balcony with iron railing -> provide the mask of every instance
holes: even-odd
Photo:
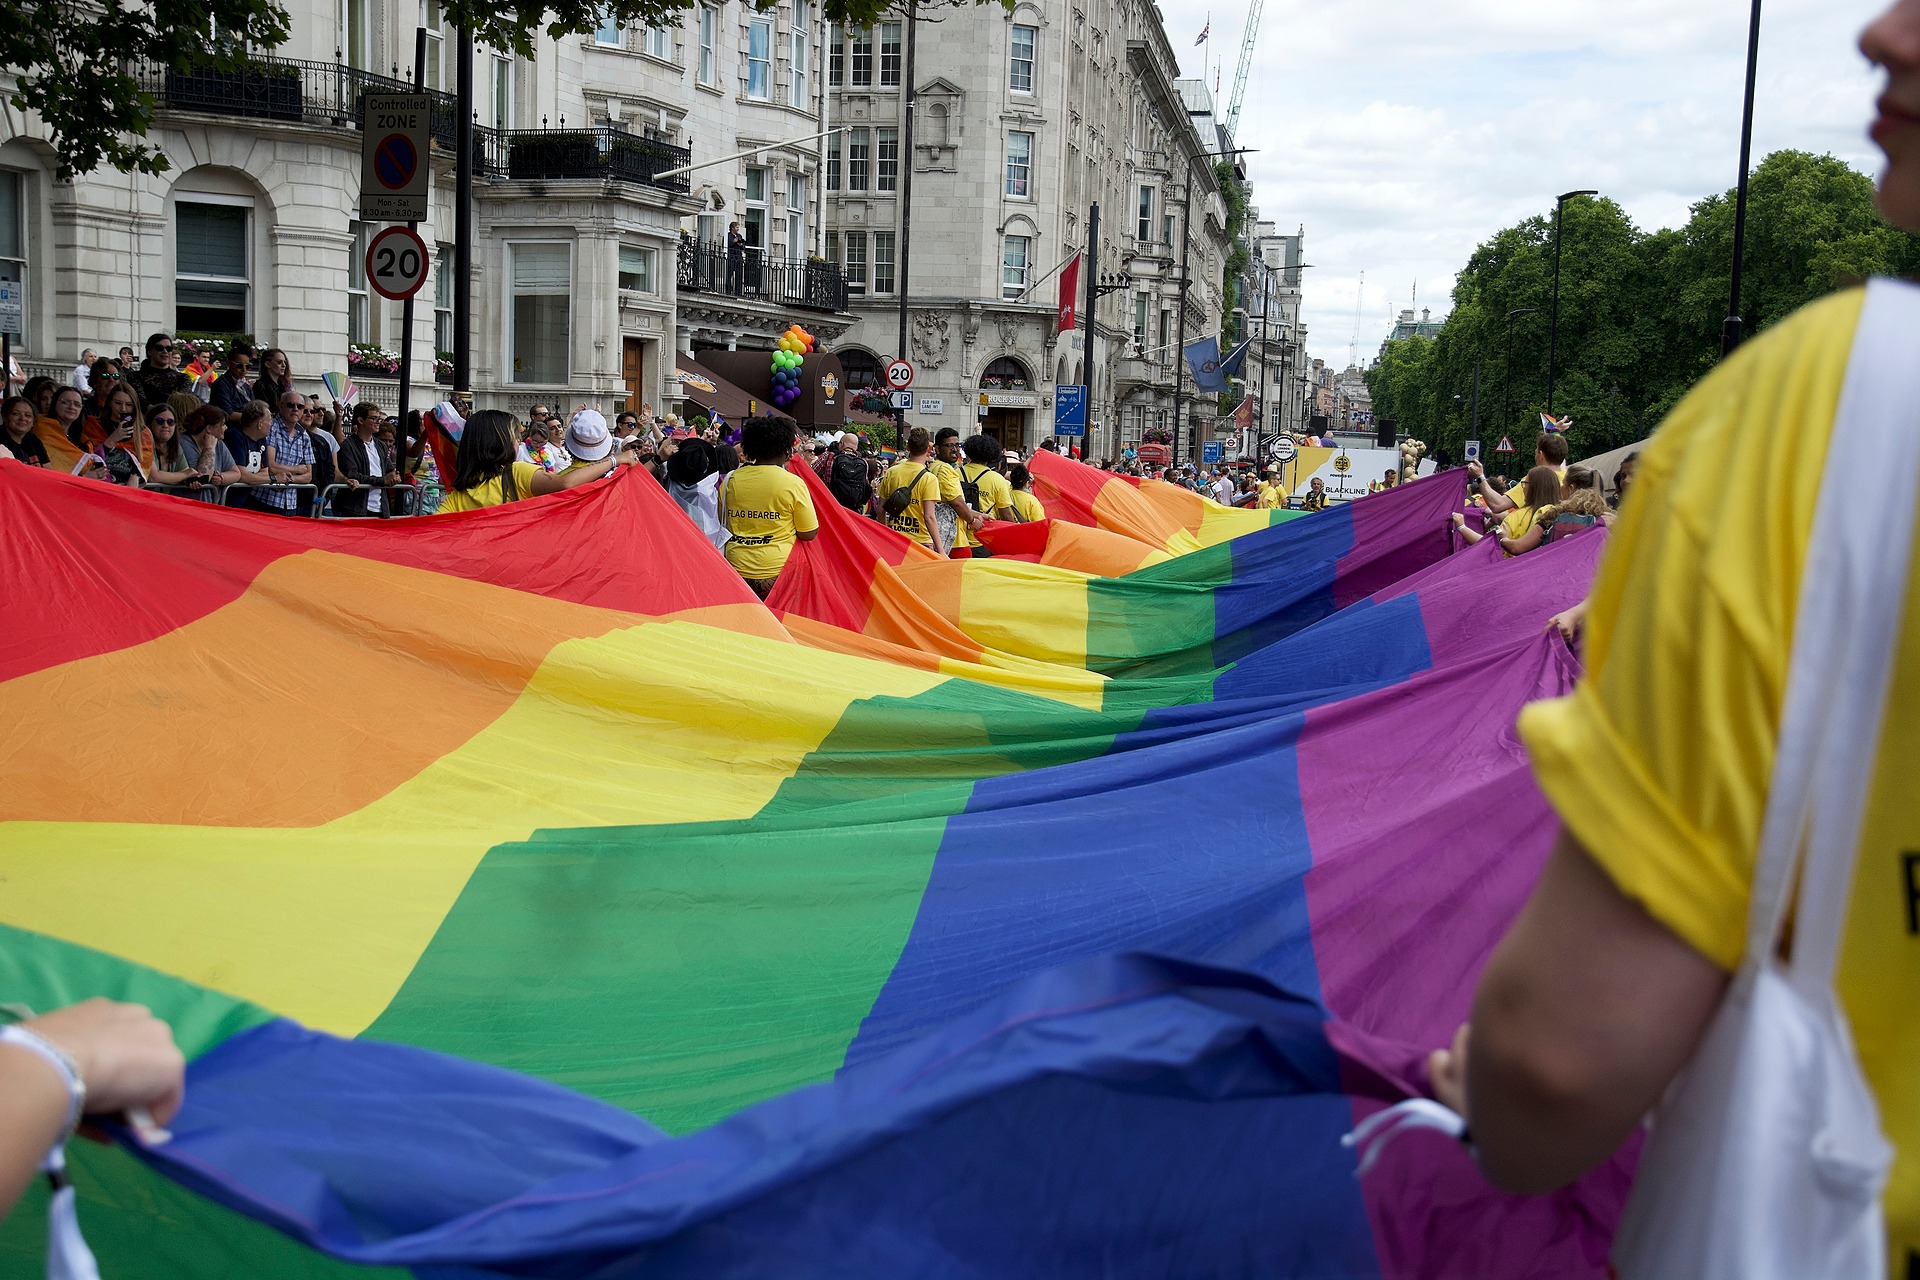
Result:
[[[848,288],[844,271],[824,260],[788,261],[772,258],[763,249],[749,248],[730,264],[725,244],[698,240],[683,233],[678,254],[678,289],[682,294],[701,293],[730,296],[780,307],[790,307],[833,313],[846,311]]]
[[[149,64],[140,72],[141,88],[154,95],[159,109],[215,115],[232,120],[253,120],[336,128],[363,127],[363,97],[368,93],[404,93],[416,91],[406,81],[345,65],[254,55],[234,69],[205,67],[184,71]],[[690,189],[686,174],[658,177],[661,173],[690,163],[691,151],[611,125],[576,129],[498,130],[474,126],[475,176],[498,180],[612,180],[632,182],[683,194]],[[429,131],[436,146],[451,153],[456,147],[459,114],[456,98],[443,92],[427,91],[431,102]]]

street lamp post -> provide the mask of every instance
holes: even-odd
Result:
[[[1511,428],[1511,369],[1514,327],[1516,319],[1522,315],[1537,314],[1537,308],[1520,308],[1511,310],[1508,314],[1508,335],[1503,392],[1502,430],[1503,435]]]
[[[1761,0],[1752,0],[1747,61],[1739,172],[1737,186],[1729,310],[1723,323],[1722,350],[1723,357],[1732,353],[1743,339],[1743,323],[1741,303],[1742,272],[1757,68],[1761,27]]]
[[[1550,416],[1554,409],[1555,386],[1557,377],[1557,334],[1559,307],[1562,228],[1565,202],[1575,197],[1598,195],[1596,190],[1580,190],[1563,194],[1557,198],[1555,220],[1554,249],[1554,276],[1550,330],[1550,348],[1547,408]]]

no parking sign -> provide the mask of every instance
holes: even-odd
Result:
[[[430,97],[426,94],[369,94],[362,95],[363,159],[360,211],[362,221],[417,222],[426,218],[430,179]]]

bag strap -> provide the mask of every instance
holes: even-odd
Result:
[[[1868,792],[1872,782],[1904,606],[1914,530],[1913,476],[1920,473],[1920,362],[1914,359],[1912,334],[1920,331],[1920,288],[1881,278],[1869,283],[1830,437],[1796,612],[1786,692],[1749,913],[1746,964],[1764,964],[1779,942],[1799,865],[1799,892],[1790,979],[1803,994],[1819,1000],[1831,992]],[[1847,459],[1865,459],[1865,466],[1847,467]]]

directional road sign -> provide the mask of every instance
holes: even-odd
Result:
[[[1202,464],[1217,464],[1223,461],[1224,453],[1223,442],[1218,440],[1210,440],[1202,443]]]
[[[914,406],[914,394],[909,390],[897,390],[890,393],[889,400],[890,407],[896,410],[912,410]]]
[[[905,359],[895,359],[886,366],[885,375],[889,386],[896,391],[903,391],[910,387],[914,381],[915,371],[913,365]]]
[[[1086,387],[1079,385],[1062,385],[1056,387],[1054,413],[1054,435],[1059,436],[1079,437],[1086,435]]]
[[[430,180],[430,94],[362,94],[363,157],[360,214],[363,221],[418,221],[426,219]]]
[[[420,236],[408,227],[394,226],[384,229],[373,237],[368,247],[364,270],[371,287],[383,297],[394,300],[405,300],[418,292],[426,279],[428,261],[426,248]]]

